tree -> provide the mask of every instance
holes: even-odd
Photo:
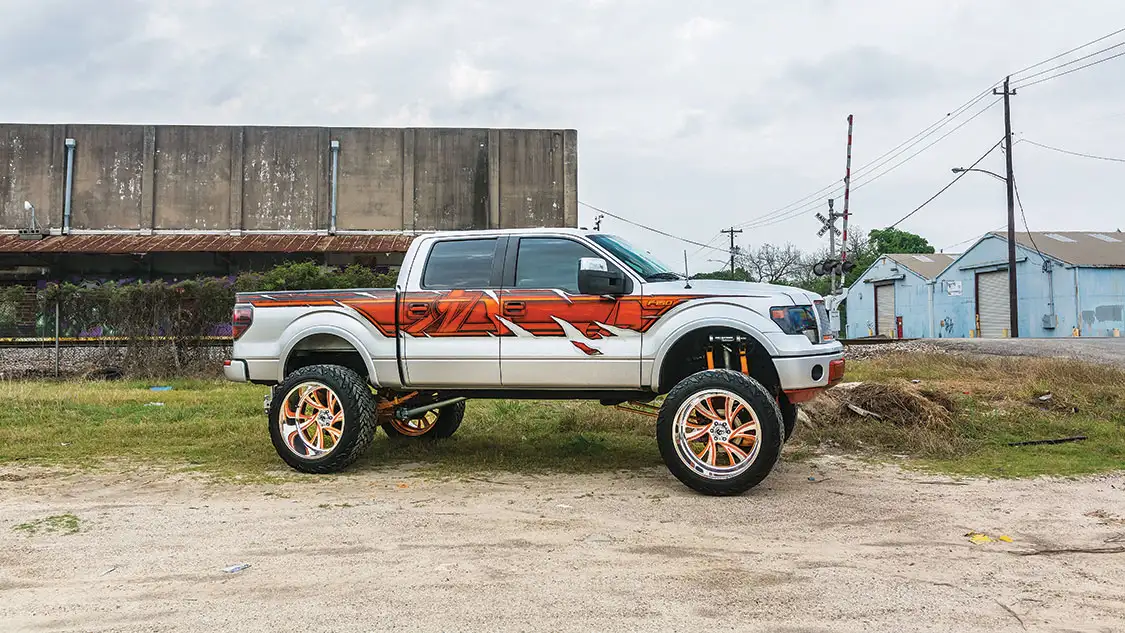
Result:
[[[746,269],[738,268],[732,273],[728,267],[714,271],[705,273],[700,273],[692,275],[692,279],[709,280],[746,281],[753,281]]]
[[[769,283],[786,283],[801,275],[801,270],[805,263],[805,256],[798,248],[791,243],[787,243],[783,246],[777,246],[770,244],[763,244],[756,248],[742,249],[736,257],[736,262],[742,268],[746,269],[754,280]]]
[[[895,253],[932,254],[935,250],[926,239],[916,234],[892,228],[878,229],[870,231],[869,238],[879,255]]]

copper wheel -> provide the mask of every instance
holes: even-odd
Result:
[[[393,429],[402,435],[410,437],[419,437],[425,435],[433,430],[436,426],[439,416],[439,412],[435,410],[427,412],[421,417],[408,420],[400,420],[392,418],[389,422]]]
[[[295,455],[304,458],[319,458],[332,453],[337,447],[344,432],[345,418],[342,404],[336,393],[322,382],[311,381],[296,385],[285,395],[277,422],[286,447]]]

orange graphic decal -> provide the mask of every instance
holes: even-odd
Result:
[[[411,336],[422,337],[516,336],[516,332],[504,325],[504,320],[535,336],[568,337],[566,326],[573,326],[585,338],[596,339],[616,336],[609,328],[644,333],[660,318],[677,306],[694,299],[704,299],[707,295],[669,295],[654,297],[629,296],[614,298],[601,296],[575,295],[549,290],[447,290],[405,292],[398,302],[398,327]],[[387,337],[396,336],[395,293],[389,289],[368,291],[285,292],[241,294],[238,300],[258,308],[283,307],[322,307],[341,306],[355,310]]]

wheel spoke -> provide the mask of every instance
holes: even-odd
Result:
[[[749,454],[744,451],[733,443],[725,441],[716,443],[720,446],[727,452],[731,460],[731,467],[736,464],[735,456],[739,457],[738,461],[744,460],[748,458]]]
[[[710,430],[710,425],[698,428],[695,432],[686,435],[685,440],[690,442],[698,440],[704,436],[709,434]]]

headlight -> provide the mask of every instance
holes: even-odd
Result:
[[[770,312],[771,319],[788,335],[804,334],[814,345],[818,343],[820,339],[816,318],[812,306],[789,306],[787,307],[771,307]]]

